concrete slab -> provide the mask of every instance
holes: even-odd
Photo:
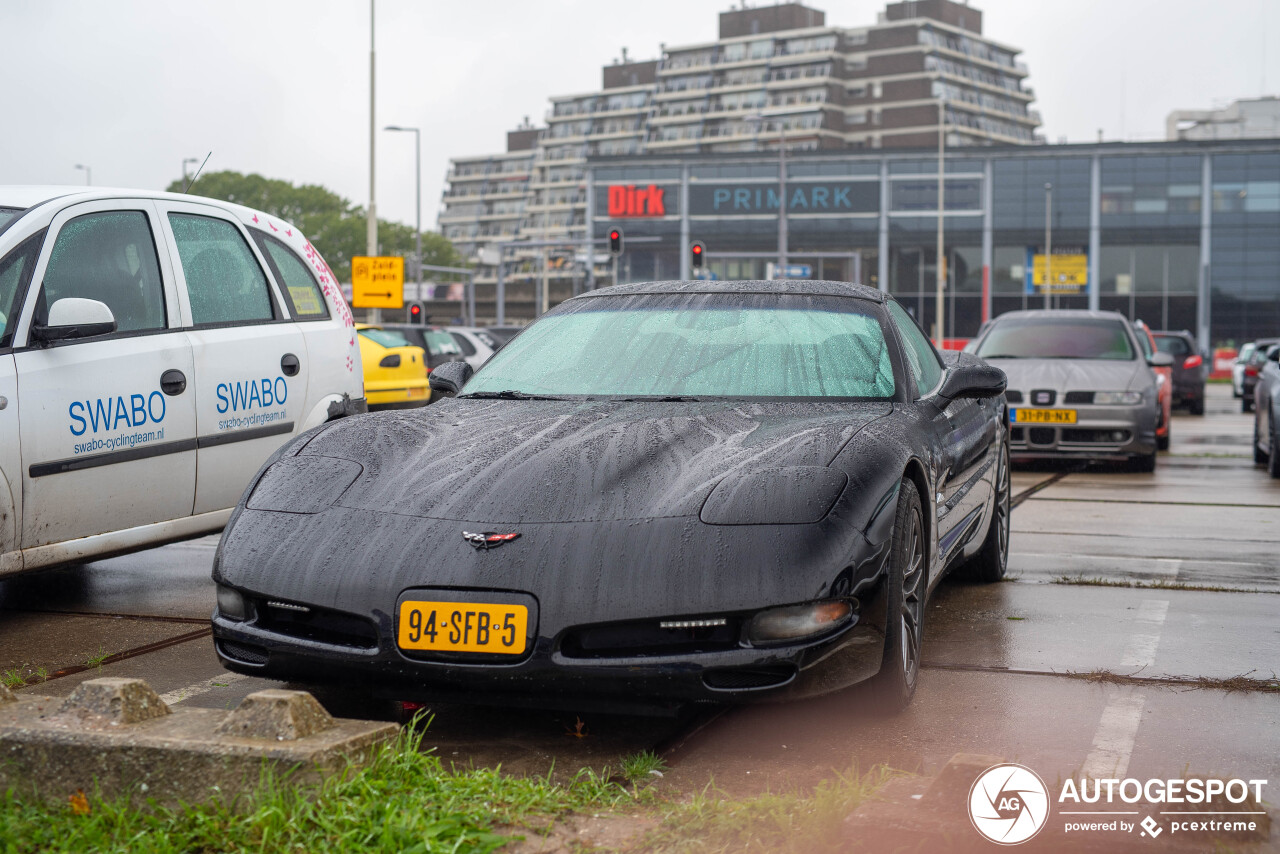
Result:
[[[1009,583],[990,586],[944,583],[936,592],[926,615],[925,662],[930,664],[1083,673],[1101,669],[1124,675],[1227,678],[1252,672],[1256,678],[1268,678],[1280,670],[1280,595]]]
[[[399,728],[391,724],[330,718],[309,695],[271,690],[252,695],[232,713],[192,708],[173,711],[143,681],[105,678],[84,682],[67,700],[26,694],[0,708],[0,789],[12,788],[20,797],[34,797],[58,802],[79,791],[99,791],[106,797],[126,796],[142,801],[151,798],[169,804],[231,798],[258,783],[264,769],[286,774],[294,785],[310,784],[349,765],[365,763],[376,750],[396,739]]]
[[[92,659],[151,644],[192,632],[199,627],[188,623],[91,616],[67,616],[24,612],[20,613],[6,612],[0,618],[0,672],[15,670],[29,682],[38,682],[37,670],[43,668],[48,676],[68,667],[84,666]]]

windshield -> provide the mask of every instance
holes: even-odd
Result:
[[[644,294],[581,299],[566,303],[532,325],[499,352],[465,385],[465,394],[513,391],[543,395],[650,397],[813,398],[891,399],[895,386],[884,333],[874,305],[863,300],[837,297],[770,294]]]
[[[1172,356],[1178,357],[1187,355],[1191,352],[1191,348],[1182,338],[1174,336],[1157,336],[1156,340],[1156,344],[1159,350]]]
[[[979,347],[977,355],[985,359],[1020,358],[1090,359],[1123,361],[1135,359],[1133,347],[1123,321],[1104,318],[1064,317],[1005,318],[996,323]]]
[[[5,207],[0,207],[0,231],[23,210],[22,209]]]
[[[410,346],[409,342],[405,336],[399,332],[390,330],[374,328],[360,330],[359,333],[374,342],[386,348]]]

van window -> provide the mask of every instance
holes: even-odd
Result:
[[[230,223],[220,219],[195,215],[171,213],[169,217],[186,279],[194,325],[237,323],[272,320],[275,316],[265,274],[238,229]]]
[[[62,298],[80,298],[101,301],[110,308],[119,332],[165,329],[165,304],[156,248],[147,216],[142,211],[112,211],[82,215],[68,221],[57,236],[44,277],[37,317],[40,322],[46,322],[49,307]]]
[[[254,236],[263,252],[275,267],[292,308],[292,315],[298,319],[328,319],[329,313],[318,283],[308,268],[287,245],[272,236],[255,231]]]

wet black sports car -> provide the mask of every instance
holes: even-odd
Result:
[[[381,413],[331,422],[302,435],[271,458],[247,491],[225,530],[214,564],[219,603],[212,621],[218,655],[233,671],[304,682],[361,686],[388,698],[600,708],[801,696],[872,680],[877,701],[894,710],[908,703],[917,684],[925,598],[947,571],[961,566],[977,579],[999,580],[1007,562],[1010,489],[1002,372],[965,353],[940,356],[899,304],[874,289],[837,282],[657,282],[613,287],[570,299],[524,331],[472,377],[465,363],[444,364],[432,373],[433,390],[451,398],[419,411]]]

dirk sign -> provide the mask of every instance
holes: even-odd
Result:
[[[377,257],[355,256],[352,260],[352,306],[358,308],[402,308],[404,296],[404,257]]]
[[[665,216],[665,189],[652,184],[645,187],[638,187],[634,185],[609,185],[608,190],[608,200],[607,213],[610,218],[660,217]]]

